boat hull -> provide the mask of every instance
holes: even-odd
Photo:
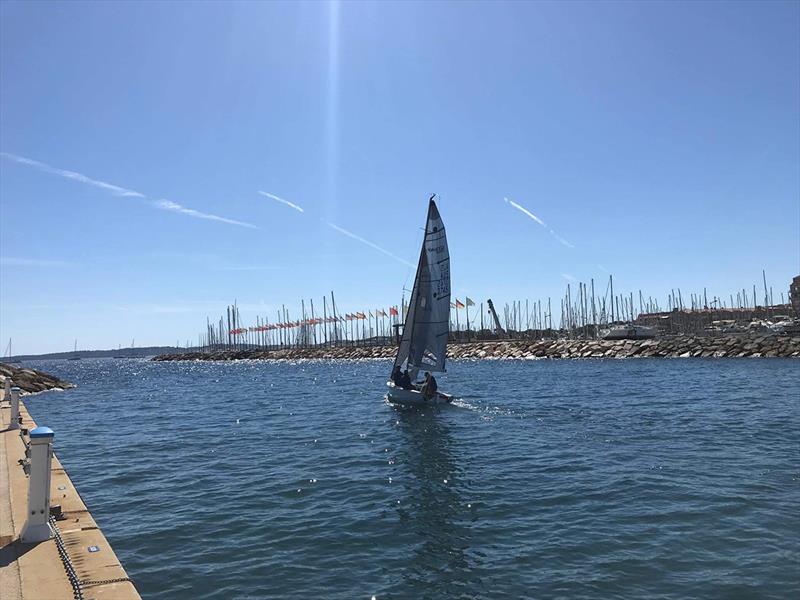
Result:
[[[652,339],[656,337],[658,333],[655,328],[638,325],[620,325],[612,327],[601,334],[601,338],[607,340],[625,340]]]
[[[409,390],[397,387],[391,382],[387,382],[389,389],[386,395],[386,399],[392,404],[406,406],[423,407],[437,405],[448,404],[452,402],[452,396],[441,392],[437,392],[434,397],[429,399],[424,397],[420,391],[415,389]]]

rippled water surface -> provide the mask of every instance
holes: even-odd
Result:
[[[80,384],[67,393],[47,393],[25,400],[34,418],[56,430],[56,451],[144,598],[165,600],[217,598],[675,598],[791,598],[800,594],[800,411],[798,407],[800,362],[780,359],[685,360],[455,362],[439,385],[463,397],[456,406],[424,411],[397,410],[383,402],[388,361],[279,363],[154,363],[136,360],[50,361],[30,364]]]

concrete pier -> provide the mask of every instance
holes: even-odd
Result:
[[[29,479],[22,465],[26,459],[26,445],[34,442],[29,451],[31,457],[54,441],[56,449],[59,436],[86,435],[86,432],[59,432],[53,437],[47,428],[40,428],[32,440],[30,434],[36,427],[23,403],[19,403],[19,413],[22,419],[21,429],[10,429],[10,405],[5,401],[0,408],[0,596],[4,600],[72,600],[80,597],[101,600],[140,600],[140,596],[105,537],[95,522],[57,457],[52,455],[49,474],[45,477],[49,485],[49,508],[60,506],[61,520],[56,520],[57,535],[36,543],[23,543],[20,538],[29,515]],[[21,436],[21,431],[28,431],[28,436]]]

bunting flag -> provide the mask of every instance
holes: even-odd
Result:
[[[466,305],[467,307],[471,306],[475,306],[475,302],[468,297],[466,297]]]
[[[464,308],[465,306],[463,303],[456,298],[455,305],[457,309],[460,308]]]
[[[285,320],[271,324],[259,318],[256,319],[256,325],[247,327],[239,326],[238,319],[238,311],[236,318],[232,319],[234,327],[228,327],[228,335],[235,337],[274,331],[288,330],[298,328],[315,328],[321,325],[343,323],[347,321],[375,319],[376,327],[379,332],[386,328],[386,324],[377,322],[379,318],[407,316],[409,305],[404,298],[400,305],[390,306],[386,309],[373,309],[329,316],[311,317],[293,320]],[[465,296],[466,305],[456,298],[455,303],[451,303],[451,307],[458,309],[467,306],[474,306],[476,302]],[[220,320],[220,330],[224,331],[224,329]],[[332,327],[335,332],[338,328]]]

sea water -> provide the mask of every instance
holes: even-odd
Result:
[[[451,406],[424,410],[395,409],[383,400],[390,361],[178,363],[107,359],[29,363],[80,385],[75,391],[47,393],[24,399],[37,423],[54,428],[56,450],[88,506],[144,598],[170,600],[224,598],[671,598],[788,598],[800,595],[800,376],[800,361],[788,359],[513,361],[452,362],[439,387],[461,398]]]

